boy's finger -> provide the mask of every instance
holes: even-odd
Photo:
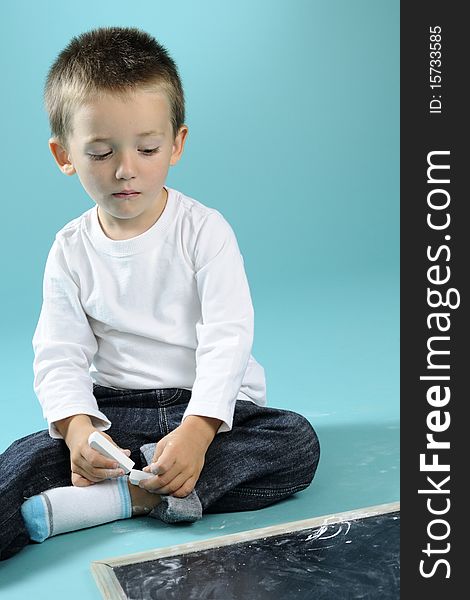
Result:
[[[154,477],[147,479],[142,480],[139,484],[143,488],[153,492],[160,493],[160,489],[165,487],[182,474],[176,465],[173,465],[173,468],[169,469],[166,473],[159,474]]]
[[[88,466],[83,468],[86,476],[92,481],[99,482],[108,479],[113,479],[124,475],[124,470],[120,468],[91,468]]]
[[[128,456],[130,456],[131,452],[131,450],[122,448],[107,434],[105,434],[104,437],[117,448]],[[103,435],[103,432],[100,433]]]
[[[82,453],[82,455],[86,462],[92,467],[102,469],[112,469],[120,467],[116,461],[105,456],[96,450],[93,449],[88,446]]]
[[[157,464],[155,463],[151,463],[151,464],[144,467],[143,470],[144,472],[151,473],[154,475],[158,475],[159,473],[159,468]]]
[[[142,470],[146,472],[151,472],[155,474],[162,475],[169,472],[175,465],[177,458],[174,447],[170,445],[165,445],[158,442],[156,450],[152,462]]]
[[[130,456],[131,452],[131,450],[130,449],[126,449],[122,448],[115,443],[114,441],[110,440],[114,446],[120,450],[120,451],[124,453],[128,456]]]
[[[165,449],[165,445],[160,443],[158,443],[156,447],[154,455],[152,461],[154,463],[156,463],[164,451]]]
[[[78,487],[87,487],[91,485],[94,485],[95,482],[90,481],[78,473],[72,472],[71,481],[72,481],[72,485]]]
[[[193,478],[191,478],[185,482],[179,489],[173,492],[172,491],[172,495],[176,497],[183,498],[190,494],[193,490],[195,486],[195,483]]]
[[[125,473],[124,469],[120,468],[108,469],[94,469],[92,473],[95,476],[101,479],[112,479],[123,476]]]
[[[170,478],[166,483],[159,481],[159,478],[156,479],[156,483],[158,487],[154,488],[154,492],[162,494],[171,494],[175,491],[179,489],[184,485],[187,480],[187,476],[183,473],[180,473],[175,476]],[[155,481],[155,480],[148,480],[150,484],[150,482]]]
[[[159,489],[163,488],[167,489],[169,485],[170,486],[174,486],[175,481],[182,479],[187,479],[187,474],[184,473],[179,466],[175,463],[169,470],[164,473],[160,474],[153,480],[155,484]],[[162,493],[167,493],[166,491]]]

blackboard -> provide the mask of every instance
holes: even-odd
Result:
[[[194,543],[181,545],[92,563],[92,572],[104,598],[109,599],[134,600],[339,600],[367,599],[397,600],[399,596],[399,534],[400,516],[398,503],[384,505],[229,535]]]

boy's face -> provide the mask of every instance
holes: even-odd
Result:
[[[183,125],[174,140],[172,132],[169,103],[164,92],[149,92],[137,91],[129,94],[125,101],[115,96],[107,95],[103,99],[92,101],[77,109],[73,117],[73,135],[68,141],[68,149],[63,148],[53,137],[49,141],[49,146],[61,170],[68,175],[77,174],[86,192],[97,204],[100,221],[106,234],[115,239],[125,239],[126,235],[133,236],[147,230],[156,220],[165,206],[166,194],[163,188],[170,165],[176,164],[181,156],[188,129]],[[122,197],[114,195],[125,190],[134,190],[139,194]]]

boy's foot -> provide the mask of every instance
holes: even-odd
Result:
[[[139,516],[148,514],[154,508],[159,504],[161,499],[159,495],[151,493],[144,489],[132,484],[128,480],[128,488],[130,493],[132,506],[132,516]]]
[[[20,508],[30,537],[33,541],[41,542],[51,536],[134,516],[146,514],[159,503],[161,498],[129,483],[127,475],[117,479],[107,480],[88,487],[67,486],[48,490],[26,500]]]

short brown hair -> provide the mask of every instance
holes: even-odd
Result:
[[[112,93],[120,96],[124,99],[129,92],[138,90],[166,92],[170,105],[172,130],[174,138],[185,121],[185,105],[183,88],[176,65],[166,49],[149,34],[139,29],[131,27],[101,27],[81,34],[73,38],[57,57],[49,70],[44,89],[44,102],[50,125],[52,135],[65,147],[72,132],[72,120],[75,109],[86,102],[99,97],[106,93]]]

